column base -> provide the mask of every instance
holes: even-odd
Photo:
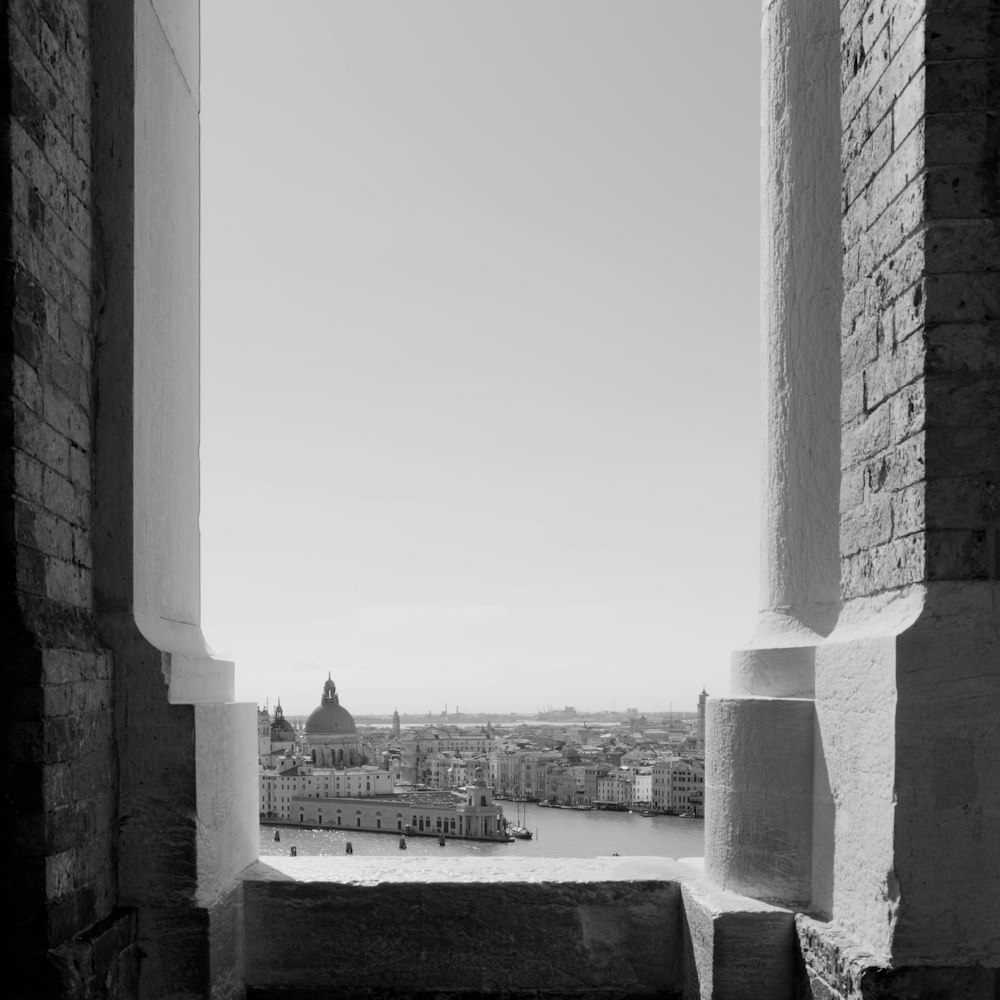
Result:
[[[955,1000],[993,1000],[1000,995],[1000,970],[981,966],[911,966],[891,967],[854,943],[847,934],[834,925],[800,914],[795,917],[796,943],[799,955],[799,996],[807,1000]]]
[[[792,911],[718,888],[700,879],[682,882],[684,924],[685,1000],[747,1000],[754,997],[772,1000],[791,1000],[795,995],[795,917]]]

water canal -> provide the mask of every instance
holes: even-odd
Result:
[[[704,855],[704,820],[666,816],[644,817],[637,813],[596,810],[580,811],[544,808],[529,803],[525,825],[533,832],[533,839],[502,843],[449,839],[443,848],[435,836],[413,836],[406,838],[408,855],[476,856],[593,857],[605,855],[640,856],[650,855],[679,858]],[[288,855],[293,845],[299,855],[344,855],[349,840],[354,855],[385,856],[401,853],[398,834],[352,831],[345,829],[314,829],[262,825],[260,829],[260,856]],[[510,816],[514,816],[514,803],[503,803]],[[274,841],[275,829],[280,833],[280,841]]]

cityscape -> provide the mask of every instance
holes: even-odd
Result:
[[[280,703],[258,709],[258,772],[260,820],[280,837],[280,827],[323,828],[395,834],[403,850],[409,836],[498,841],[529,839],[534,835],[521,819],[522,802],[544,808],[582,811],[603,810],[700,819],[704,814],[704,754],[706,690],[698,695],[698,710],[650,717],[634,709],[583,715],[572,706],[540,711],[533,716],[491,718],[445,710],[440,716],[353,717],[343,704],[332,676],[327,674],[317,708],[308,716],[286,716]]]

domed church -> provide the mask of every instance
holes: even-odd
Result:
[[[335,684],[328,672],[328,678],[324,685],[321,703],[310,715],[306,723],[304,740],[307,750],[311,752],[315,764],[322,767],[355,767],[362,763],[361,747],[353,717],[340,703]]]

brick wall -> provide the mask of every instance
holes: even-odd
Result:
[[[119,959],[129,940],[129,917],[115,912],[116,773],[113,734],[111,659],[95,640],[91,546],[93,381],[94,227],[91,198],[91,78],[89,10],[85,0],[9,0],[4,14],[3,74],[11,102],[4,109],[4,130],[9,149],[4,172],[4,327],[12,332],[0,356],[0,516],[2,520],[3,656],[7,696],[4,826],[14,836],[14,852],[6,854],[6,887],[25,901],[14,944],[31,976],[50,975],[46,995],[58,996],[92,980],[112,990],[130,974]]]
[[[997,579],[998,569],[997,536],[1000,524],[1000,240],[997,223],[1000,216],[1000,123],[1000,9],[990,0],[935,1],[929,5],[926,34],[925,202],[926,206],[925,277],[910,299],[914,317],[923,321],[926,381],[926,504],[928,577],[932,579]]]
[[[849,0],[842,7],[842,65],[844,304],[842,315],[842,478],[841,523],[842,590],[845,598],[870,595],[927,579],[980,579],[996,575],[997,485],[1000,481],[1000,405],[995,396],[998,350],[994,344],[1000,299],[997,287],[997,125],[987,109],[997,107],[997,12],[988,0]]]

